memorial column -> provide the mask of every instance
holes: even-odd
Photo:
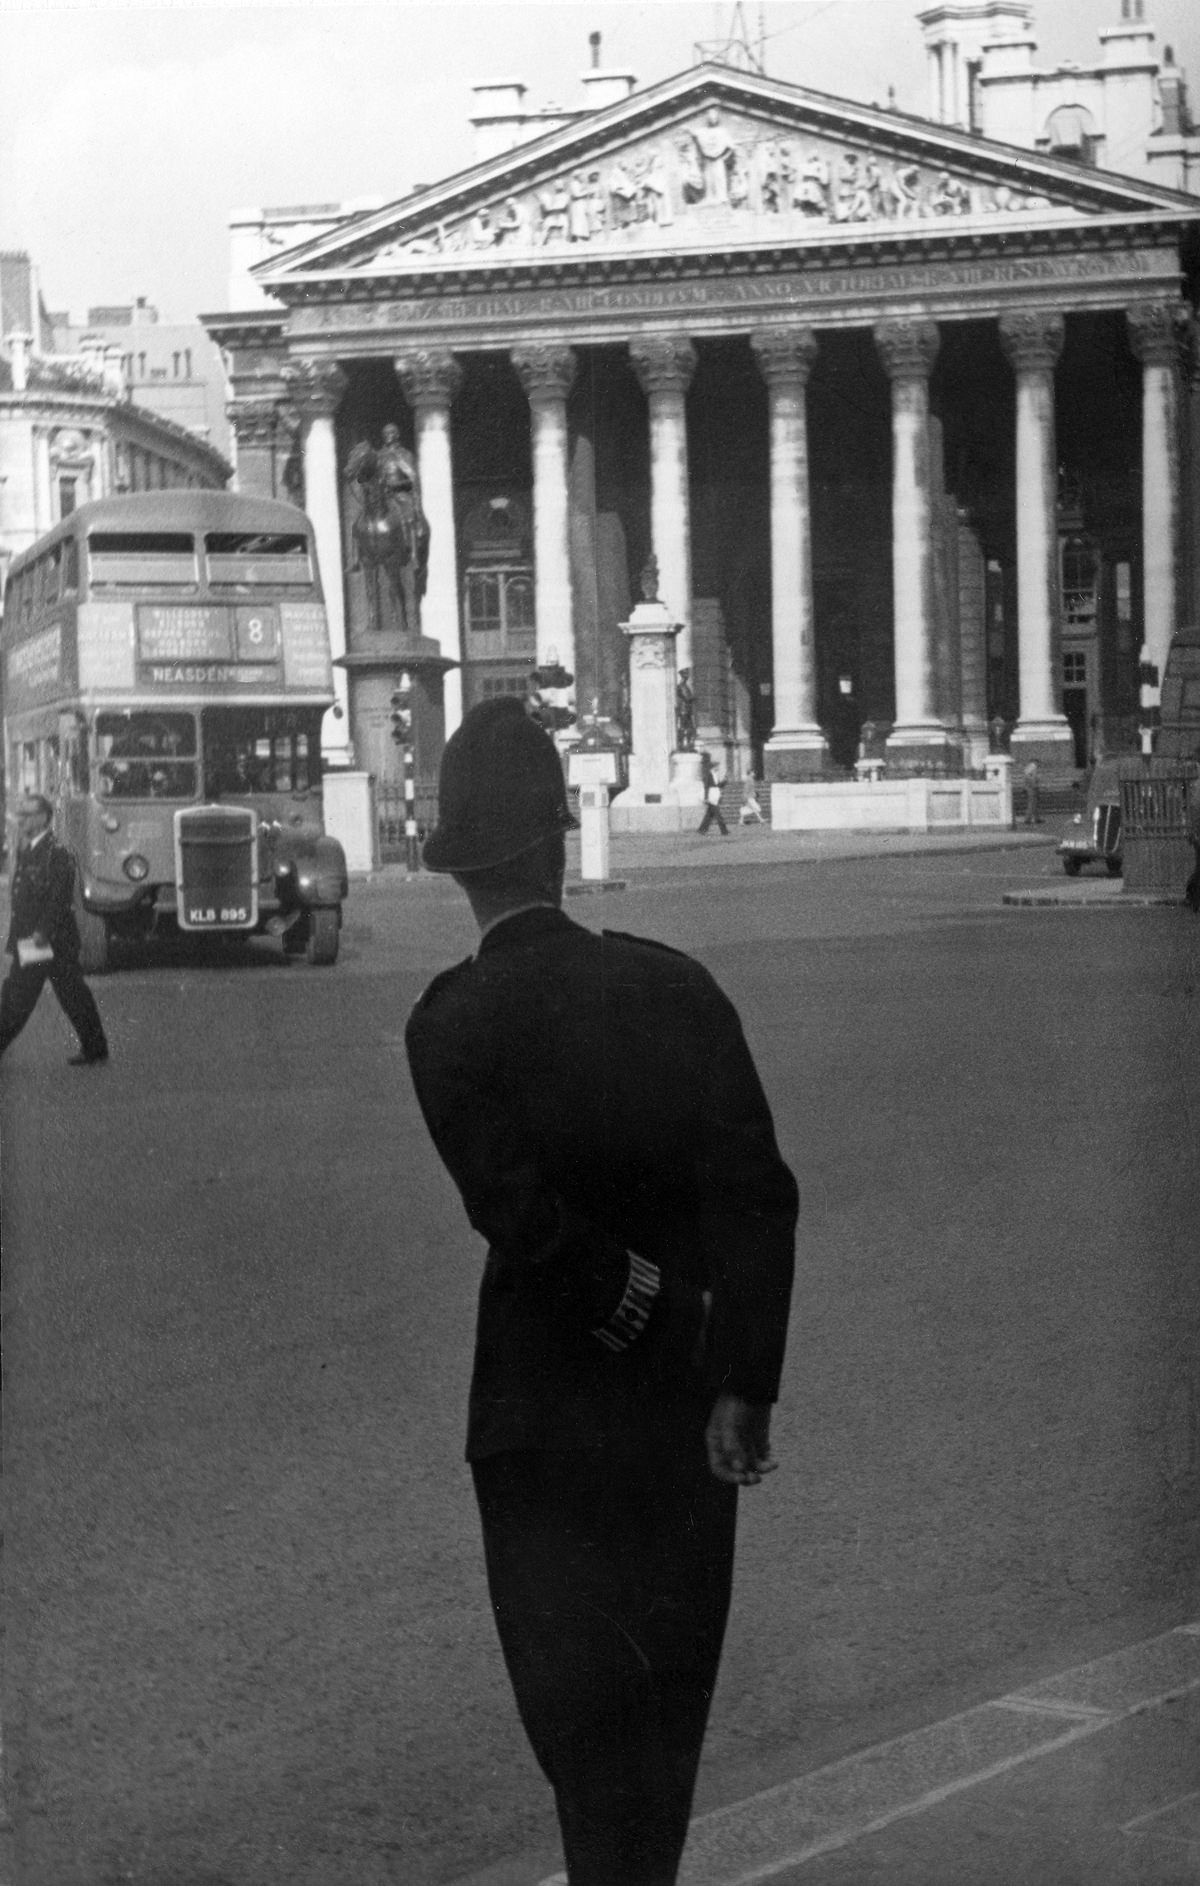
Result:
[[[658,563],[660,596],[674,621],[682,624],[677,644],[677,669],[693,668],[689,467],[686,416],[686,394],[696,368],[696,350],[687,335],[641,335],[630,342],[630,359],[649,406],[652,551]]]
[[[1180,476],[1180,354],[1188,317],[1186,308],[1170,300],[1132,307],[1125,316],[1132,348],[1142,366],[1142,533],[1143,555],[1143,659],[1155,665],[1161,678],[1166,656],[1178,624],[1181,483]]]
[[[335,415],[347,385],[346,375],[335,362],[296,361],[282,369],[289,402],[299,416],[302,440],[305,508],[313,525],[322,581],[332,657],[335,704],[323,720],[322,749],[326,762],[340,767],[354,764],[348,708],[348,677],[345,669],[337,665],[346,652],[344,569],[340,492],[336,453]]]
[[[576,356],[569,346],[543,342],[517,347],[511,353],[512,363],[530,403],[533,483],[535,598],[538,667],[552,666],[557,662],[574,676],[576,667],[569,529],[569,466],[566,400],[576,372]]]
[[[907,764],[945,764],[950,746],[948,731],[937,715],[934,664],[934,625],[931,460],[929,432],[929,378],[940,346],[937,325],[928,319],[904,318],[885,321],[875,327],[875,342],[891,385],[892,447],[892,546],[895,690],[895,722],[886,744],[888,755]]]
[[[823,768],[828,756],[827,742],[817,720],[817,680],[815,651],[810,496],[806,401],[807,381],[818,350],[817,335],[807,326],[767,329],[750,335],[751,345],[768,388],[773,682],[773,729],[763,755],[768,779],[784,779]]]
[[[1016,377],[1016,511],[1019,717],[1009,742],[1014,757],[1042,759],[1051,765],[1070,765],[1074,738],[1062,712],[1059,637],[1060,594],[1057,531],[1057,469],[1053,372],[1063,346],[1064,320],[1060,313],[1030,308],[1003,314],[999,323],[1001,345]]]
[[[421,603],[421,633],[437,641],[443,657],[456,665],[445,671],[443,689],[446,736],[455,731],[462,719],[463,688],[458,565],[455,522],[451,418],[451,406],[462,380],[462,367],[450,350],[421,349],[395,357],[393,365],[414,415],[415,448],[422,506],[430,531],[426,594]]]

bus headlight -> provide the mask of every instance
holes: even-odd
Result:
[[[140,854],[133,853],[126,857],[123,861],[122,868],[126,876],[131,880],[137,882],[145,880],[149,872],[149,864],[146,858]]]
[[[106,813],[103,817],[102,821],[103,829],[110,834],[120,831],[120,821],[116,816],[110,813]]]

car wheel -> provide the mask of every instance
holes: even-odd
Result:
[[[340,911],[336,908],[321,907],[310,912],[310,925],[307,943],[307,961],[314,966],[331,966],[337,961],[340,936]]]
[[[1106,860],[1106,869],[1110,877],[1118,877],[1122,875],[1123,867],[1122,860],[1118,858],[1110,858]]]
[[[1081,870],[1082,862],[1078,857],[1067,856],[1062,859],[1064,872],[1071,877],[1078,876]]]

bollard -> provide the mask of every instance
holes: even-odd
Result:
[[[581,834],[581,878],[586,881],[604,881],[608,879],[610,827],[608,786],[601,784],[580,787],[579,799]]]

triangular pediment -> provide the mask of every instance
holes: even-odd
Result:
[[[398,201],[355,217],[254,271],[266,289],[287,299],[287,288],[324,280],[419,277],[433,270],[508,270],[536,265],[838,242],[845,245],[980,231],[997,236],[1022,228],[1117,218],[1196,218],[1195,200],[1114,173],[1099,172],[918,119],[706,64]]]

